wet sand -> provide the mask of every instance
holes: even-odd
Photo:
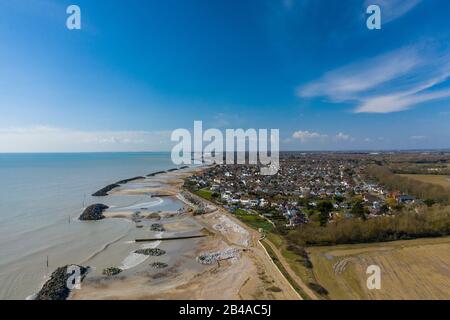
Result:
[[[126,184],[110,192],[108,197],[132,196],[137,198],[136,204],[126,207],[113,207],[104,212],[107,219],[118,218],[126,219],[135,226],[131,232],[88,259],[83,263],[94,267],[82,283],[81,289],[72,291],[70,299],[272,299],[299,299],[298,295],[281,275],[258,243],[261,234],[243,225],[226,212],[212,204],[207,204],[212,208],[211,213],[199,216],[192,216],[193,205],[181,195],[183,179],[201,169],[191,168],[157,175],[132,182],[128,188]],[[200,255],[229,250],[234,248],[239,254],[235,257],[210,264],[201,264],[197,259]],[[134,253],[135,249],[156,248],[166,251],[162,256],[146,256]],[[103,268],[118,267],[124,270],[116,276],[106,276],[102,274]],[[206,237],[165,241],[164,238],[183,237],[202,234]],[[140,238],[162,239],[148,242],[134,242]],[[161,225],[165,231],[156,231],[151,228],[156,224]],[[154,262],[164,263],[165,268],[155,268]],[[164,195],[159,198],[154,195]]]

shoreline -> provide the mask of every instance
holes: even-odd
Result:
[[[95,228],[95,223],[102,223],[94,220],[101,220],[106,219],[112,221],[111,218],[118,221],[125,221],[128,223],[135,223],[131,217],[131,215],[118,213],[110,213],[103,217],[92,219],[81,219],[81,217],[87,208],[97,205],[88,205],[82,209],[81,215],[77,213],[77,216],[71,215],[70,221],[83,224],[90,224],[90,226]],[[109,247],[119,242],[125,238],[129,237],[130,233],[129,230],[124,230],[124,233],[115,238],[110,241],[104,243],[101,248],[95,250],[85,258],[79,259],[78,264],[89,267],[89,262],[97,256],[110,251]],[[173,195],[168,193],[165,195],[163,191],[150,196],[157,201],[148,204],[148,207],[157,207],[165,203],[165,197],[173,197]],[[52,275],[62,266],[58,266],[52,273],[46,275],[44,280],[41,283],[38,290],[26,296],[25,299],[31,299],[39,294],[45,286],[52,278]],[[121,180],[116,183],[118,188],[128,185],[126,184],[139,180],[147,179],[143,176],[142,176]],[[156,171],[148,175],[149,177],[153,177],[171,172],[187,169],[187,167],[183,167],[179,168],[174,168],[164,171]],[[102,198],[107,199],[109,195],[116,196],[120,196],[121,193],[127,193],[118,191],[116,195],[111,192],[109,192]],[[100,205],[105,207],[101,209],[100,214],[105,213],[105,210],[110,208],[108,206]],[[189,172],[195,172],[198,168],[190,168]],[[137,194],[145,194],[145,192],[137,192]],[[109,185],[101,189],[100,189],[101,190],[106,189]],[[169,215],[175,212],[167,212]],[[156,189],[162,190],[161,186]],[[117,206],[111,206],[112,209]]]
[[[164,201],[173,201],[182,205],[177,211],[158,210],[158,205],[141,208],[139,203],[131,208],[110,214],[109,209],[104,210],[105,219],[121,217],[135,224],[135,228],[118,240],[110,244],[83,262],[90,265],[91,270],[84,278],[80,290],[72,290],[68,299],[217,299],[221,300],[236,299],[298,299],[297,294],[286,280],[277,273],[276,268],[258,245],[259,234],[255,231],[228,216],[221,208],[210,204],[210,213],[198,216],[192,214],[196,206],[182,195],[187,192],[183,189],[184,178],[204,170],[209,166],[201,166],[167,171],[149,175],[141,179],[133,179],[133,185],[131,189],[125,184],[108,192],[108,196],[149,196],[161,199],[157,195],[163,195]],[[144,246],[153,247],[165,253],[160,256],[140,256],[134,252],[140,248],[145,250]],[[108,267],[120,269],[118,275],[104,276],[101,272]],[[120,268],[126,265],[127,258],[134,263],[128,268]],[[145,234],[151,241],[138,242]],[[114,265],[106,265],[104,260],[115,261]],[[164,231],[156,232],[150,230],[159,227]],[[214,261],[210,263],[200,263],[199,256],[204,261]],[[103,223],[99,221],[85,223]],[[158,188],[152,185],[159,183]]]

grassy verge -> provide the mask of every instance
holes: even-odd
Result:
[[[309,297],[298,285],[291,277],[277,257],[275,253],[269,245],[263,240],[261,242],[267,251],[270,257],[280,271],[283,275],[297,292],[298,292],[303,299],[307,300],[311,299]]]
[[[293,272],[302,279],[304,283],[308,285],[317,295],[325,299],[329,298],[327,294],[324,294],[316,291],[310,284],[318,284],[313,271],[313,265],[309,266],[305,258],[299,255],[292,251],[288,250],[285,241],[282,236],[274,233],[269,233],[266,238],[270,241],[278,248]]]

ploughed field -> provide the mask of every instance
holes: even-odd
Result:
[[[423,182],[428,183],[439,185],[448,188],[450,191],[450,176],[448,175],[442,175],[422,174],[400,174],[400,176],[406,177],[412,179]]]
[[[370,244],[343,245],[327,247],[313,247],[308,249],[313,266],[314,275],[318,283],[327,289],[331,299],[450,299],[450,237],[444,237]],[[367,279],[370,275],[366,274],[368,265],[378,265],[381,269],[381,290],[369,290],[366,285]]]

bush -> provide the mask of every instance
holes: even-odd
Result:
[[[282,290],[281,288],[274,286],[269,287],[267,290],[273,292],[281,292]]]
[[[298,262],[302,264],[305,267],[309,269],[312,269],[313,268],[313,264],[312,263],[309,259],[310,258],[307,258],[303,259],[299,259]]]
[[[328,291],[323,287],[320,285],[316,283],[309,283],[308,285],[312,290],[321,295],[328,295]]]
[[[287,246],[287,250],[291,251],[296,254],[304,258],[308,258],[308,255],[305,249],[302,247],[295,244],[290,244]]]

